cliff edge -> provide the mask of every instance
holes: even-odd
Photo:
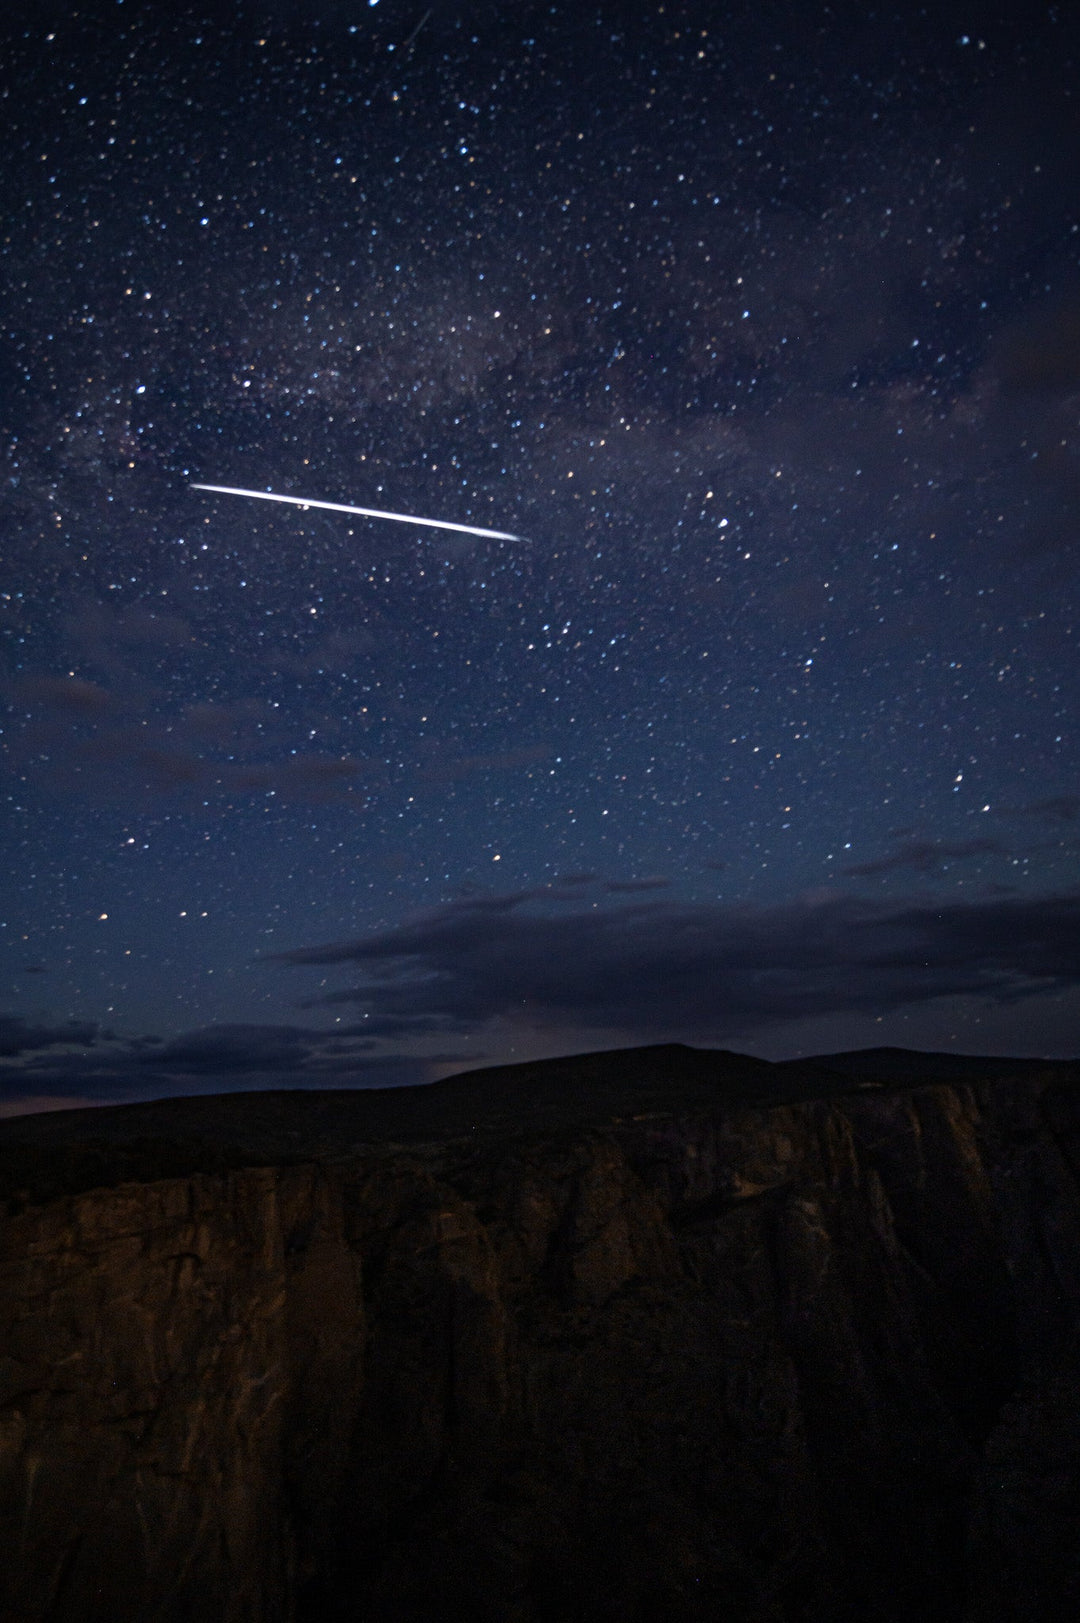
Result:
[[[0,1617],[7,1623],[433,1623],[613,1623],[730,1618],[741,1623],[1051,1623],[1080,1615],[1080,1065],[871,1053],[802,1066],[667,1046],[480,1072],[414,1091],[234,1095],[21,1119],[0,1125]]]

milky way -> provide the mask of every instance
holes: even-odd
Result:
[[[466,1063],[679,1037],[777,1055],[874,1043],[1061,1053],[1080,1049],[1075,934],[1080,811],[1075,752],[1080,254],[1077,18],[1069,7],[802,8],[600,5],[137,7],[93,3],[79,10],[15,8],[0,25],[5,143],[0,392],[5,478],[2,634],[7,868],[2,893],[0,1037],[8,1098],[115,1098],[197,1087],[419,1080]],[[416,530],[321,506],[338,495],[382,516],[437,515]],[[212,485],[280,500],[208,500],[188,487]]]

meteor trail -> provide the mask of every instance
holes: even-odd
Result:
[[[303,508],[316,508],[474,535],[479,537],[514,542],[524,542],[525,538],[508,533],[462,524],[338,503],[240,488],[197,483],[192,483],[189,488],[217,493],[233,495],[293,505]]]

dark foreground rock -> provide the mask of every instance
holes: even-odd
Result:
[[[1052,1623],[1079,1615],[1080,1069],[1015,1062],[957,1067],[921,1055],[844,1057],[844,1072],[664,1048],[489,1072],[410,1092],[230,1096],[7,1122],[0,1136],[0,1614],[5,1623],[411,1623],[642,1623],[654,1619],[742,1623]]]

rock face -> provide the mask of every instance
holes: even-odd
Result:
[[[1050,1623],[1079,1615],[1080,1073],[1069,1067],[927,1082],[910,1055],[909,1077],[874,1083],[872,1055],[854,1078],[667,1048],[453,1080],[406,1102],[360,1094],[206,1100],[8,1123],[0,1137],[0,1411],[0,1617],[7,1623],[444,1623],[610,1623],[731,1618],[739,1623]]]

